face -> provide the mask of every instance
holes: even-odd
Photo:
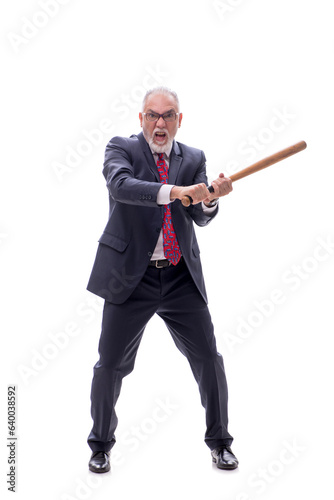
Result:
[[[171,122],[165,122],[161,116],[157,122],[149,122],[142,113],[139,113],[140,124],[143,129],[143,133],[146,140],[149,144],[152,150],[158,153],[164,152],[171,147],[174,138],[177,132],[177,129],[181,126],[182,114],[177,115],[176,120]],[[169,111],[175,111],[176,113],[179,111],[176,100],[172,96],[160,94],[152,95],[147,99],[143,113],[151,112],[163,114]]]

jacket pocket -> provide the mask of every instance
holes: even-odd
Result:
[[[123,252],[126,248],[127,247],[129,242],[124,240],[121,238],[117,236],[107,233],[103,233],[98,242],[106,245],[114,249],[119,252]]]

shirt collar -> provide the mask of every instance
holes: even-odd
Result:
[[[167,160],[169,159],[173,145],[173,142],[171,146],[171,147],[165,150],[164,154]],[[157,155],[159,154],[155,152],[150,148],[151,151],[153,155]]]

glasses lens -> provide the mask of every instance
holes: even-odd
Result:
[[[157,121],[159,119],[159,115],[155,113],[151,112],[145,114],[147,120],[150,121]]]
[[[175,121],[177,115],[173,110],[162,115],[152,112],[145,113],[145,114],[147,121],[149,121],[154,122],[159,120],[160,116],[162,116],[163,120],[167,122]]]
[[[167,112],[169,113],[165,113],[163,116],[164,121],[169,122],[174,121],[176,118],[176,113],[174,112]]]

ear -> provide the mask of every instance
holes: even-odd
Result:
[[[139,114],[140,126],[142,127],[143,116],[141,112]]]
[[[178,124],[179,128],[181,127],[181,123],[183,118],[183,114],[181,112],[179,115],[179,126]]]

